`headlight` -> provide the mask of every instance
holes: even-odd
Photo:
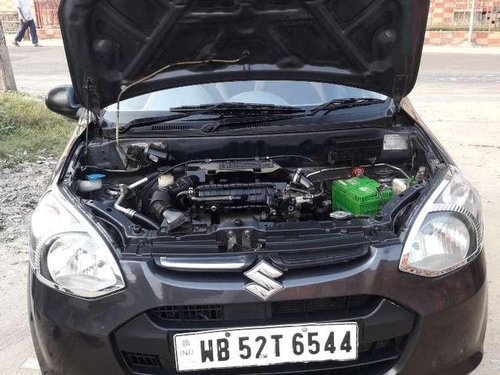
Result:
[[[31,254],[30,261],[37,276],[42,282],[66,293],[85,298],[97,298],[124,288],[125,284],[119,267],[105,240],[80,212],[68,202],[59,192],[51,191],[42,198],[33,214],[31,222]]]
[[[463,176],[455,168],[451,168],[415,218],[405,242],[399,268],[403,271],[427,277],[436,277],[458,269],[472,260],[479,254],[483,247],[483,226],[481,216],[481,205],[477,192]]]

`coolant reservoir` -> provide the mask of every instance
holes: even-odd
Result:
[[[159,189],[161,189],[170,185],[173,184],[174,180],[174,176],[171,174],[163,174],[165,175],[161,175],[158,179],[158,185]]]
[[[396,196],[402,193],[407,190],[409,186],[409,182],[408,179],[398,178],[396,178],[392,180],[392,187],[393,195]]]
[[[77,183],[78,190],[81,192],[92,192],[98,190],[102,188],[102,181],[106,176],[102,174],[92,174],[86,176],[87,180],[79,180]]]

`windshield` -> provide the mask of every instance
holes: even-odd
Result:
[[[335,84],[298,81],[273,81],[260,80],[256,81],[241,81],[210,83],[173,88],[159,91],[124,100],[120,104],[120,125],[142,118],[165,115],[169,112],[170,108],[230,102],[257,104],[269,104],[283,106],[308,107],[315,107],[335,99],[350,98],[374,98],[384,100],[388,98],[381,94],[361,89]],[[116,121],[116,105],[112,105],[106,108],[105,119],[112,123]]]

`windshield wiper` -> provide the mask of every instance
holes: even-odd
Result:
[[[255,116],[250,117],[248,116],[237,118],[232,117],[228,119],[226,118],[220,119],[214,122],[204,125],[201,129],[203,132],[210,133],[218,131],[224,128],[232,129],[243,128],[257,127],[264,126],[271,122],[277,122],[281,121],[288,120],[298,117],[304,117],[302,116],[296,116],[283,114],[281,115],[276,114],[272,115],[266,114]]]
[[[132,128],[140,127],[144,127],[158,124],[184,118],[190,116],[190,114],[175,114],[171,115],[161,116],[150,117],[133,120],[120,127],[120,131],[125,132]]]
[[[242,114],[267,114],[271,115],[276,114],[282,114],[303,113],[306,111],[301,108],[290,106],[285,106],[269,104],[254,104],[230,102],[222,102],[224,103],[194,106],[186,106],[171,108],[170,112],[178,113],[201,114],[241,115]]]
[[[320,105],[310,110],[309,113],[311,115],[315,115],[319,112],[324,111],[324,116],[330,112],[335,110],[369,105],[383,103],[385,102],[385,100],[376,98],[344,98],[342,99],[335,99]]]
[[[217,120],[202,127],[203,131],[208,133],[215,132],[223,128],[234,128],[258,126],[262,126],[270,122],[277,122],[303,116],[307,112],[303,109],[298,107],[267,104],[257,104],[237,103],[231,102],[229,103],[222,103],[211,106],[178,107],[170,110],[191,111],[193,109],[194,113],[213,114],[217,114],[220,116]]]
[[[159,124],[195,116],[217,116],[214,120],[219,122],[214,125],[208,125],[202,128],[203,131],[210,132],[217,130],[220,127],[230,125],[231,120],[224,122],[225,119],[232,119],[242,117],[240,121],[233,121],[239,124],[256,121],[256,119],[268,121],[273,116],[305,113],[305,110],[296,107],[271,105],[236,103],[221,103],[217,104],[194,106],[186,106],[171,108],[170,115],[151,117],[133,120],[120,127],[120,132],[125,132],[132,128],[143,127]],[[276,120],[284,119],[284,116],[279,116]]]

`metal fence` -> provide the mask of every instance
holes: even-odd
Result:
[[[13,12],[0,12],[0,22],[2,23],[3,27],[5,33],[10,34],[17,32],[19,25],[19,19],[17,14],[14,10]]]
[[[40,28],[59,28],[58,12],[59,0],[34,0],[35,9],[37,25]]]

